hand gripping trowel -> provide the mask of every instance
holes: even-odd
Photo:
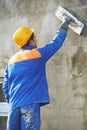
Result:
[[[69,16],[72,20],[69,25],[69,29],[70,28],[75,32],[80,35],[82,33],[84,26],[84,25],[79,18],[78,18],[72,13],[65,8],[60,6],[59,6],[56,12],[55,11],[55,16],[61,20],[62,22],[64,18],[64,16]]]

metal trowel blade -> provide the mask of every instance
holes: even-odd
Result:
[[[70,18],[74,20],[71,22],[70,21],[69,28],[70,28],[76,33],[80,35],[83,30],[84,26],[84,25],[80,20],[80,19],[75,16],[75,15],[64,8],[60,6],[59,6],[55,13],[55,16],[62,21],[63,21],[64,15],[66,15],[70,17]]]

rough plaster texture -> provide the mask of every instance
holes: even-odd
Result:
[[[42,119],[41,130],[87,130],[87,59],[87,28],[85,25],[85,28],[81,37],[73,32],[73,31],[69,29],[68,34],[68,36],[64,44],[60,50],[56,53],[54,57],[51,58],[47,64],[47,75],[51,100],[51,104],[46,106],[46,107],[41,108],[41,117]],[[85,24],[86,26],[87,25],[86,20],[87,22],[87,0],[14,0],[0,0],[0,76],[3,76],[3,72],[6,64],[8,60],[18,49],[12,40],[12,36],[14,32],[18,27],[22,25],[26,25],[32,28],[35,28],[35,32],[37,36],[38,42],[38,46],[42,46],[44,45],[49,41],[50,41],[56,32],[61,22],[54,16],[55,10],[57,9],[58,5],[61,5],[66,7],[76,12],[81,17],[85,20]]]

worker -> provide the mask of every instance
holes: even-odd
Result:
[[[50,99],[49,94],[47,81],[46,76],[46,64],[49,59],[58,51],[63,44],[67,36],[68,26],[70,24],[71,20],[67,15],[64,19],[57,32],[51,41],[43,47],[39,48],[37,48],[37,40],[35,34],[34,29],[31,29],[25,26],[22,26],[17,29],[13,36],[13,40],[20,49],[20,50],[9,59],[5,70],[3,88],[3,93],[4,91],[6,101],[9,103],[9,110],[7,124],[7,130],[40,130],[41,123],[40,114],[40,107],[50,103]]]

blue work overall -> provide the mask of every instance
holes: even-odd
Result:
[[[7,124],[7,130],[40,130],[40,105],[38,104],[32,104],[24,106],[14,109],[13,111],[9,112]]]

